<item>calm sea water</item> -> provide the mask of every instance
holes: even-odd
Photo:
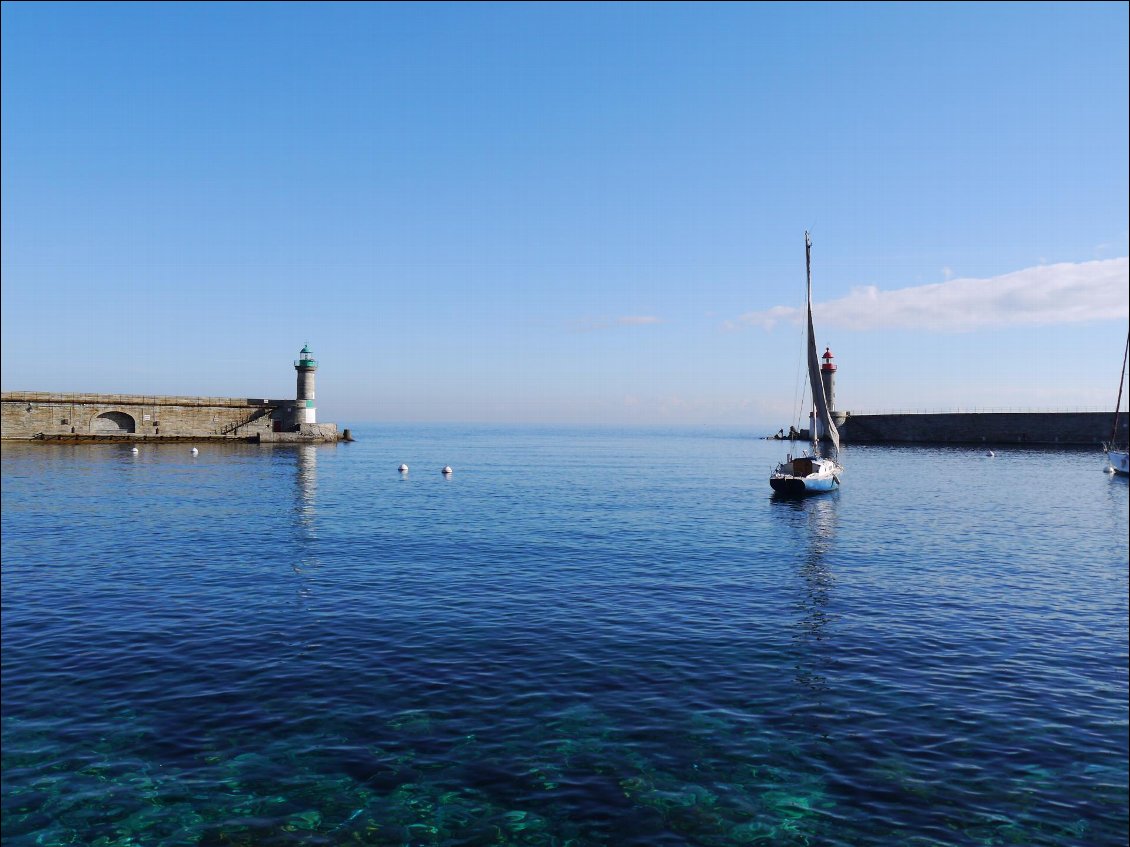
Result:
[[[1097,451],[898,448],[849,448],[844,490],[809,501],[774,500],[766,478],[786,446],[732,433],[372,426],[353,444],[281,447],[147,445],[135,456],[121,446],[3,445],[3,840],[5,845],[886,845],[1120,845],[1128,838],[1128,483],[1104,474]]]

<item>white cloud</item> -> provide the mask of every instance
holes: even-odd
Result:
[[[751,326],[759,326],[766,330],[771,330],[777,322],[799,322],[803,316],[803,311],[795,307],[775,306],[768,310],[743,314],[734,321],[724,321],[723,328],[730,330],[740,328],[744,325]]]
[[[987,279],[956,279],[924,286],[883,291],[874,286],[865,286],[838,300],[814,304],[814,317],[819,326],[861,331],[890,328],[958,332],[1018,325],[1050,325],[1127,318],[1130,314],[1127,289],[1130,260],[1124,257],[1115,259],[1042,265]],[[746,325],[770,329],[779,321],[799,322],[804,316],[800,308],[778,306],[764,311],[747,313],[726,324],[730,328]]]

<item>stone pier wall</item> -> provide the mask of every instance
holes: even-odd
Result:
[[[274,399],[52,393],[34,392],[4,392],[0,397],[2,412],[0,435],[5,439],[55,439],[59,438],[136,439],[186,438],[279,441],[289,440],[279,436],[294,436],[291,440],[337,440],[337,430],[334,424],[319,425],[307,432],[292,432],[296,401],[292,399]]]
[[[1099,445],[1111,439],[1114,411],[1098,412],[969,413],[856,415],[848,413],[839,427],[844,443],[1020,444],[1043,445]],[[1125,443],[1130,422],[1127,415],[1121,415],[1118,438]]]

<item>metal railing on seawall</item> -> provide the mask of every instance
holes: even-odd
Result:
[[[837,410],[833,413],[854,416],[912,415],[916,414],[929,415],[964,414],[1054,414],[1101,413],[1113,415],[1115,410],[1105,407],[1047,408],[1015,407],[1008,408],[998,407],[979,407],[975,406],[939,409],[914,408],[851,410],[844,412]]]
[[[1068,445],[1095,445],[1110,439],[1114,413],[1109,410],[1056,410],[984,409],[979,408],[959,411],[932,411],[920,410],[880,413],[837,413],[837,424],[845,443],[906,443],[935,444],[978,443]]]

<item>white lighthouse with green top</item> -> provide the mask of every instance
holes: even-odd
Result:
[[[297,373],[297,384],[296,423],[316,424],[315,392],[315,373],[317,369],[317,362],[307,343],[300,352],[300,358],[293,363]]]

